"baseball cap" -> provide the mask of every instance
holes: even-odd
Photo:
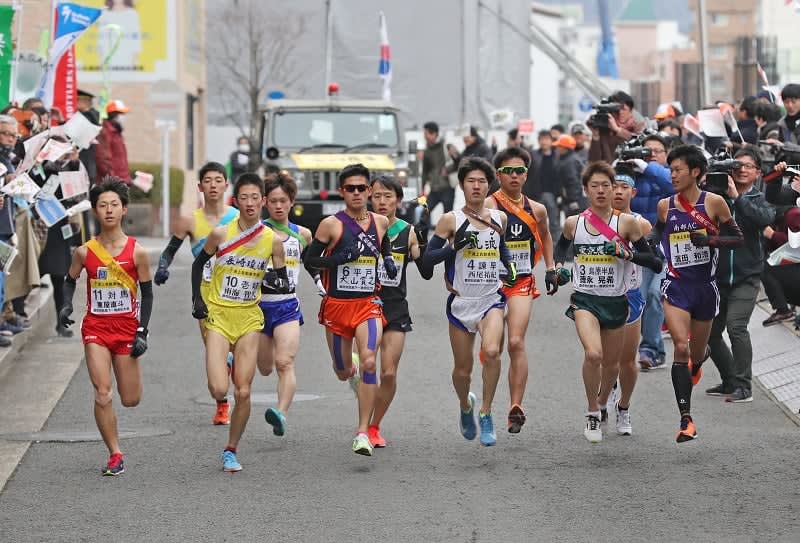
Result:
[[[574,122],[576,123],[571,123],[569,129],[569,133],[573,135],[578,133],[582,133],[586,135],[590,135],[591,133],[584,123],[578,122]]]
[[[129,108],[125,105],[123,101],[119,100],[111,100],[108,104],[106,108],[106,112],[109,113],[117,112],[122,113],[129,113]]]
[[[574,150],[576,147],[576,140],[570,135],[563,134],[552,144],[557,147],[561,147]]]

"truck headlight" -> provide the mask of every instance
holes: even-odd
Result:
[[[395,177],[399,183],[403,186],[407,186],[408,177],[408,173],[407,170],[403,169],[401,170],[397,170],[395,173]]]

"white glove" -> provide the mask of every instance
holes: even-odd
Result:
[[[634,170],[638,172],[639,173],[644,173],[644,172],[647,167],[647,162],[641,159],[634,159],[627,161],[634,165]]]
[[[323,284],[319,275],[317,275],[314,279],[314,281],[318,291],[318,294],[322,297],[326,296],[327,294],[326,290]]]

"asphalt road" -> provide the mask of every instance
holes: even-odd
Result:
[[[573,541],[798,541],[798,486],[800,430],[758,389],[753,403],[736,405],[696,393],[693,398],[700,439],[680,446],[673,441],[678,422],[668,370],[641,374],[633,405],[634,436],[621,438],[608,431],[602,444],[589,444],[582,436],[584,408],[580,347],[571,321],[563,316],[568,292],[537,299],[527,341],[530,360],[530,380],[525,403],[529,418],[521,434],[513,436],[504,431],[508,394],[505,372],[496,401],[497,446],[488,449],[462,439],[457,428],[458,406],[450,381],[451,361],[444,310],[445,293],[439,280],[423,282],[411,267],[410,301],[414,323],[400,367],[398,394],[382,429],[390,445],[370,458],[354,455],[349,448],[356,420],[356,404],[350,389],[334,377],[316,315],[319,300],[308,280],[301,287],[306,318],[297,365],[298,392],[321,397],[293,404],[285,438],[274,437],[263,419],[264,404],[255,406],[238,454],[245,470],[237,474],[222,473],[219,456],[228,428],[212,426],[197,326],[189,314],[188,255],[181,253],[167,287],[157,287],[150,350],[143,362],[144,396],[139,408],[122,411],[115,396],[121,430],[172,433],[159,437],[134,437],[123,441],[127,473],[114,479],[99,476],[107,454],[101,442],[33,444],[0,496],[0,540],[5,541]],[[44,431],[94,431],[91,384],[82,364],[44,427]],[[254,393],[274,393],[276,378],[256,376]],[[717,384],[715,371],[709,363],[701,388]],[[480,395],[480,376],[477,370],[472,390]]]

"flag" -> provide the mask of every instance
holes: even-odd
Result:
[[[11,64],[13,60],[12,33],[12,23],[14,12],[14,7],[9,5],[0,5],[0,103],[6,104],[9,99],[11,80]]]
[[[49,57],[45,72],[40,81],[36,96],[42,100],[46,108],[50,109],[53,105],[54,86],[57,66],[63,55],[71,48],[74,42],[101,16],[102,10],[71,3],[59,3],[56,8],[56,30],[55,37],[49,49]]]
[[[760,63],[757,63],[757,71],[759,76],[764,83],[764,85],[768,87],[770,86],[767,75],[765,71],[760,65]]]
[[[77,71],[75,51],[75,47],[73,44],[63,56],[58,64],[55,77],[53,96],[53,107],[58,108],[61,112],[65,120],[70,119],[77,111]]]
[[[379,75],[383,82],[382,98],[386,101],[391,101],[391,82],[392,76],[391,57],[385,15],[381,11],[379,16],[380,24],[380,52]]]

